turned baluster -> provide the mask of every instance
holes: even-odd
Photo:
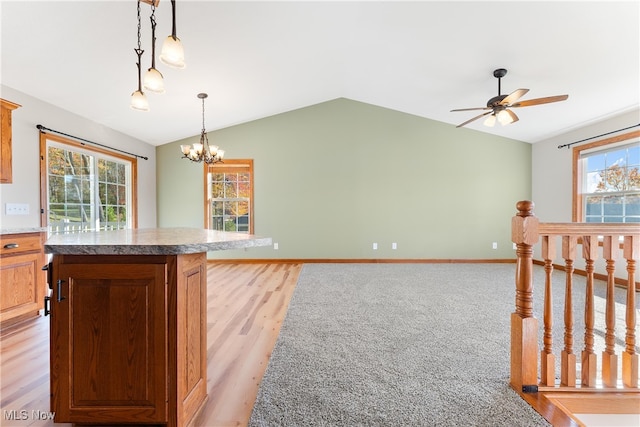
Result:
[[[555,236],[547,236],[541,237],[542,249],[542,256],[544,260],[545,280],[544,305],[544,326],[543,349],[541,352],[541,385],[551,386],[555,386],[555,357],[553,353],[553,336],[552,332],[553,324],[553,308],[552,285],[553,261],[556,255]]]
[[[562,255],[565,261],[566,279],[565,294],[564,317],[565,330],[564,331],[564,348],[561,354],[561,385],[565,386],[576,387],[576,357],[573,351],[573,315],[572,292],[574,266],[574,262],[576,254],[577,238],[574,236],[562,236]]]
[[[604,236],[603,243],[603,257],[606,261],[607,280],[606,291],[605,324],[605,348],[602,354],[602,379],[604,387],[617,387],[618,362],[618,357],[615,353],[615,295],[614,291],[615,281],[615,261],[619,252],[618,236]]]
[[[636,261],[640,255],[640,237],[636,236],[624,236],[623,255],[627,263],[628,280],[627,284],[626,313],[625,319],[626,321],[625,350],[622,354],[622,372],[623,384],[627,387],[638,388],[638,355],[635,351],[636,301],[635,303],[635,279]]]
[[[511,316],[511,385],[515,388],[522,391],[537,390],[538,347],[537,338],[538,329],[537,320],[533,315],[533,244],[537,243],[538,237],[538,220],[533,213],[534,202],[526,201],[520,201],[516,205],[518,212],[512,219],[512,240],[516,245],[516,253],[517,257],[516,272],[515,312]]]
[[[581,354],[582,367],[581,372],[582,385],[590,387],[595,387],[596,383],[597,369],[597,358],[594,352],[594,271],[595,267],[594,265],[598,250],[598,236],[583,236],[583,256],[586,264],[585,268],[587,275],[585,295],[584,322],[585,322],[584,343],[584,348]]]

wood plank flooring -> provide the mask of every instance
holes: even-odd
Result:
[[[261,379],[265,370],[303,264],[295,263],[259,264],[216,264],[210,263],[207,270],[208,284],[208,306],[207,355],[209,399],[202,411],[195,420],[194,425],[212,427],[245,426],[248,421]],[[47,418],[49,410],[49,317],[39,317],[0,331],[0,426],[12,427],[33,426],[70,427],[71,424],[55,424]]]

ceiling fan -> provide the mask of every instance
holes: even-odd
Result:
[[[488,100],[486,107],[458,109],[451,110],[451,112],[481,110],[489,110],[462,123],[455,127],[462,127],[484,116],[488,116],[484,123],[487,126],[493,127],[496,121],[500,122],[503,126],[515,122],[519,120],[517,116],[510,108],[516,108],[563,101],[567,99],[568,95],[553,96],[516,102],[530,90],[528,89],[518,89],[508,95],[501,95],[501,78],[507,74],[507,70],[503,68],[495,69],[493,74],[498,80],[498,95]]]

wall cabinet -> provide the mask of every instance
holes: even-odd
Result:
[[[20,105],[0,98],[0,183],[12,183],[12,122],[11,120],[12,110],[20,107]]]
[[[51,302],[51,410],[55,412],[55,422],[118,424],[151,424],[175,427],[186,426],[207,400],[206,383],[206,253],[174,255],[54,255],[50,266],[53,291]]]
[[[34,233],[6,234],[0,235],[0,322],[4,326],[31,316],[37,316],[39,311],[43,308],[46,283],[46,274],[41,270],[45,263],[43,245],[44,233],[34,232]]]

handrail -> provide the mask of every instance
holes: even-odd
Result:
[[[539,223],[537,232],[541,235],[568,235],[573,236],[596,235],[625,235],[640,236],[640,224],[604,223]]]
[[[603,223],[540,223],[533,212],[534,204],[530,201],[521,201],[516,204],[518,212],[512,219],[512,240],[516,245],[516,270],[515,311],[511,316],[511,385],[520,392],[537,391],[539,387],[576,389],[576,387],[611,391],[630,390],[638,391],[638,355],[636,349],[635,273],[640,253],[640,224]],[[553,303],[559,295],[552,296],[552,282],[553,262],[558,256],[564,260],[565,281],[564,304],[564,334],[560,368],[560,383],[555,382],[556,364],[553,343]],[[594,301],[594,279],[595,261],[599,258],[605,260],[607,273],[605,321],[606,327],[605,348],[601,356],[601,371],[597,372],[598,358],[594,349],[595,306]],[[624,345],[622,350],[621,381],[618,380],[618,356],[615,352],[615,318],[614,279],[616,259],[626,260],[627,282]],[[579,354],[574,354],[574,332],[573,301],[575,292],[573,283],[574,263],[579,258],[585,262],[587,275],[585,292],[584,321],[584,347]],[[534,316],[533,279],[533,246],[541,243],[541,255],[544,260],[545,282],[543,310],[544,320],[542,341],[544,349],[538,354],[538,321]],[[556,246],[557,237],[562,238],[557,251]],[[583,250],[578,251],[579,244]]]

